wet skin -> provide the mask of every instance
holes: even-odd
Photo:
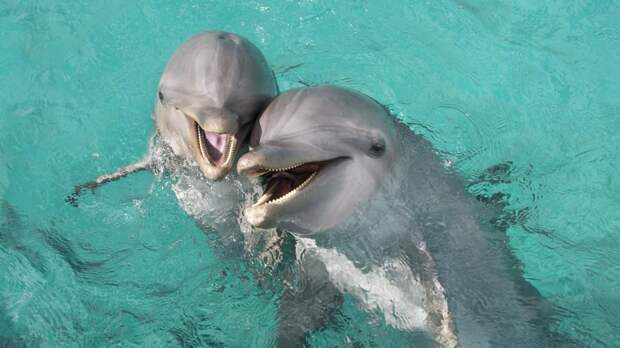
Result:
[[[291,287],[282,299],[278,340],[279,346],[298,346],[304,344],[306,336],[326,323],[337,309],[343,293],[358,294],[362,306],[372,312],[381,312],[388,324],[411,333],[411,344],[436,344],[442,346],[484,347],[499,346],[571,346],[575,344],[551,332],[553,309],[522,276],[519,263],[508,249],[506,233],[490,223],[497,210],[480,202],[465,191],[465,182],[443,165],[430,143],[395,120],[383,106],[361,93],[335,86],[320,86],[289,91],[277,97],[262,114],[251,136],[251,151],[240,158],[237,167],[241,174],[261,177],[265,193],[243,212],[248,222],[259,227],[277,227],[292,233],[297,239],[299,273],[303,280],[300,287]]]

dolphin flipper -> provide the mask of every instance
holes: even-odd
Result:
[[[78,207],[78,198],[84,189],[89,189],[94,190],[98,187],[108,182],[115,181],[128,175],[137,172],[149,169],[151,169],[153,164],[153,160],[152,156],[149,155],[136,162],[117,169],[115,172],[99,176],[94,181],[90,181],[82,184],[76,185],[73,192],[65,198],[65,201],[75,207]]]
[[[285,291],[281,299],[279,310],[279,321],[277,337],[277,346],[281,348],[296,347],[306,347],[306,339],[312,332],[328,323],[343,302],[343,297],[341,293],[330,280],[328,272],[323,262],[311,254],[312,253],[298,253],[299,286],[289,286]]]

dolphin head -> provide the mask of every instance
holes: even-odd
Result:
[[[159,133],[176,154],[196,161],[207,178],[218,181],[229,173],[236,157],[239,146],[247,136],[256,117],[276,94],[277,88],[273,74],[261,52],[249,41],[235,34],[223,32],[207,32],[192,37],[178,48],[168,63],[161,77],[154,115]]]
[[[280,95],[267,107],[254,127],[250,142],[250,151],[238,159],[237,168],[241,175],[264,177],[264,193],[253,206],[245,209],[245,216],[252,225],[265,228],[278,226],[299,235],[308,235],[325,230],[344,220],[361,204],[368,200],[390,172],[398,152],[395,135],[395,125],[386,109],[371,98],[354,91],[334,86],[322,86],[292,90]]]

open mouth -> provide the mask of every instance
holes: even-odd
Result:
[[[237,141],[233,134],[218,133],[206,131],[199,126],[198,123],[194,122],[197,145],[201,156],[210,164],[217,167],[223,167],[229,165],[233,157],[236,150]]]
[[[263,168],[248,174],[254,176],[263,176],[264,193],[253,206],[254,207],[262,205],[277,204],[283,203],[293,198],[305,189],[323,168],[334,160],[327,160],[327,161],[304,163],[285,168],[273,169]]]

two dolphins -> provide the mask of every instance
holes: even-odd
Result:
[[[337,310],[345,292],[355,296],[368,311],[381,313],[386,323],[411,334],[412,345],[480,347],[491,346],[544,346],[561,342],[551,333],[548,307],[533,287],[523,279],[506,243],[506,234],[496,232],[486,221],[494,212],[467,194],[462,181],[444,168],[430,143],[395,120],[380,103],[356,91],[334,86],[325,86],[297,89],[279,94],[275,77],[259,50],[246,39],[232,33],[208,32],[193,37],[179,47],[167,65],[161,79],[154,111],[157,137],[168,149],[173,158],[199,170],[209,181],[194,172],[193,182],[201,182],[242,198],[243,191],[256,185],[242,177],[261,177],[263,195],[244,211],[247,222],[256,227],[284,229],[296,237],[296,252],[301,286],[287,288],[281,300],[278,336],[278,346],[303,346],[308,334],[326,324]],[[151,168],[158,160],[157,152],[151,151],[143,160],[76,188],[73,199],[85,188],[93,188],[136,171]],[[250,130],[249,151],[237,161],[240,186],[227,177]],[[232,229],[229,219],[227,224],[210,227]]]

